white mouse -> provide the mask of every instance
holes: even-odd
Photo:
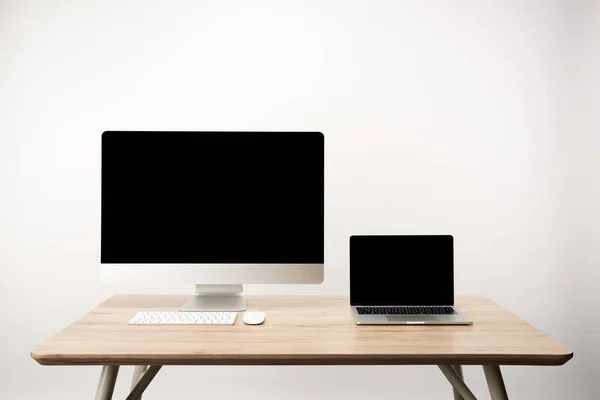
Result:
[[[250,312],[245,312],[243,318],[244,323],[250,325],[257,325],[262,324],[265,320],[265,316],[266,316],[265,312],[257,311],[254,311]]]

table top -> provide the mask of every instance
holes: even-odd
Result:
[[[248,311],[266,310],[265,324],[253,326],[244,325],[241,312],[234,326],[184,325],[128,325],[128,321],[139,311],[175,311],[190,296],[174,295],[115,295],[32,351],[31,356],[42,365],[390,365],[443,364],[562,365],[573,357],[571,350],[485,297],[475,296],[459,296],[456,300],[457,308],[474,320],[473,326],[416,326],[412,325],[356,326],[352,318],[347,296],[247,296]]]

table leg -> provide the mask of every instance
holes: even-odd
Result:
[[[139,400],[146,389],[159,371],[162,366],[152,365],[143,374],[133,388],[130,393],[125,400]]]
[[[118,375],[119,367],[118,365],[107,365],[103,366],[97,390],[95,400],[111,400],[114,391],[116,380]]]
[[[134,367],[134,370],[132,379],[131,388],[130,390],[133,390],[147,369],[147,365],[139,365]],[[141,395],[140,398],[141,400]]]
[[[484,365],[483,368],[486,379],[492,400],[508,400],[508,396],[503,379],[499,365]]]
[[[463,383],[464,382],[464,378],[463,374],[462,367],[461,365],[453,365],[452,367],[461,379],[463,379]],[[453,390],[454,400],[463,400],[463,398],[456,388],[453,387]]]
[[[461,395],[463,400],[477,400],[474,395],[464,382],[463,380],[455,370],[454,368],[448,365],[437,365],[440,369],[454,388]]]

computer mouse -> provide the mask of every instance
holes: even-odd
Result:
[[[262,324],[265,320],[265,316],[266,316],[265,312],[255,311],[251,311],[253,312],[245,312],[243,318],[244,323],[250,325],[257,325]]]

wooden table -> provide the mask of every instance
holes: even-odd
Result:
[[[569,349],[485,297],[457,297],[457,307],[474,320],[473,326],[356,326],[352,320],[348,297],[312,296],[247,296],[248,310],[266,310],[267,317],[264,325],[252,326],[244,325],[240,314],[235,326],[179,325],[127,325],[137,311],[175,311],[190,296],[160,295],[118,295],[111,298],[52,338],[33,350],[31,356],[42,365],[103,365],[96,400],[111,400],[120,365],[136,365],[134,379],[128,400],[138,399],[163,365],[438,365],[453,386],[455,399],[476,399],[462,379],[461,365],[483,365],[492,399],[508,399],[499,365],[562,365],[574,355]]]

